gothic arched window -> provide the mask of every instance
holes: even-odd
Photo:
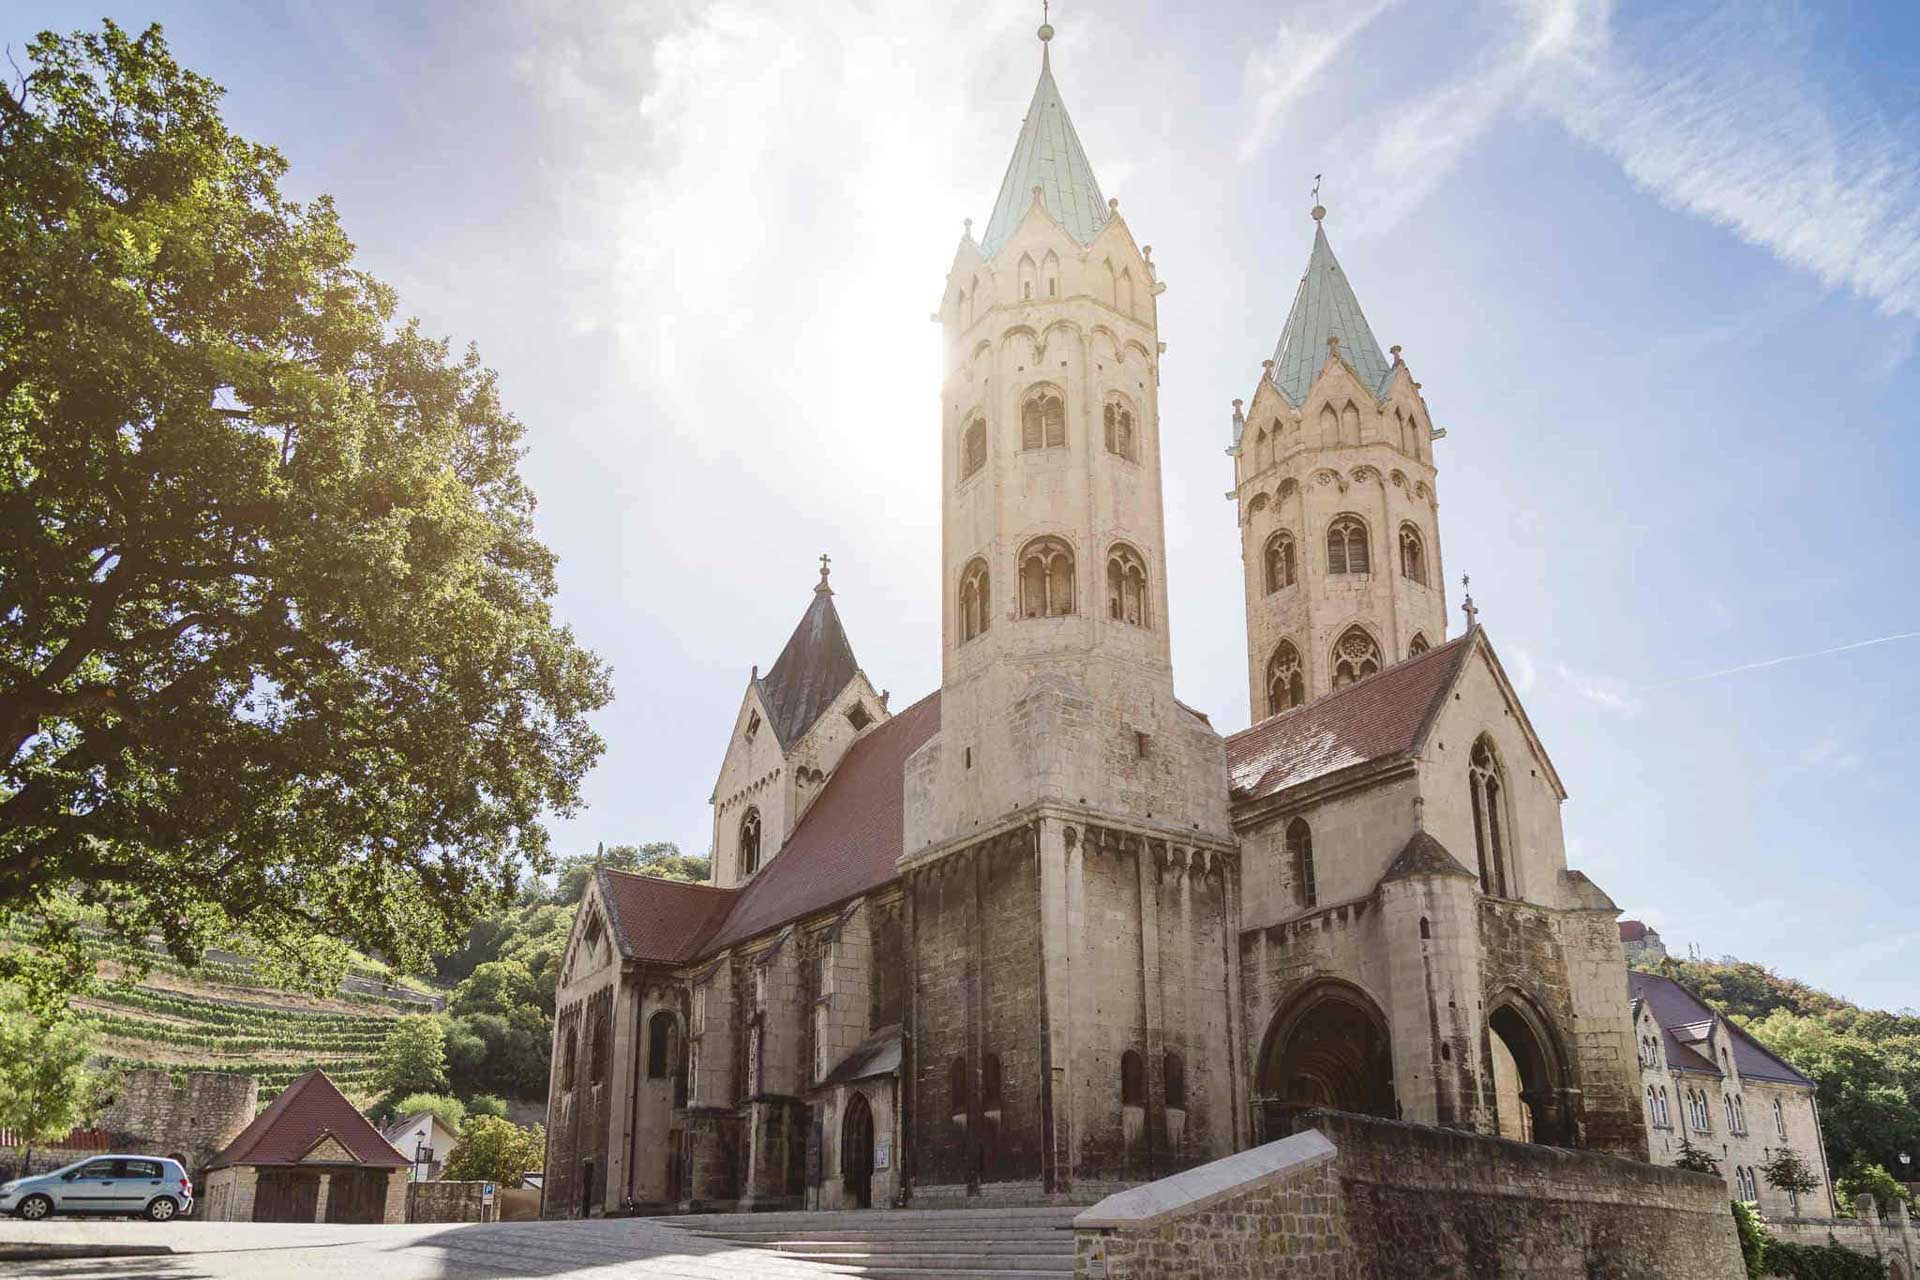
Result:
[[[1359,445],[1361,431],[1359,411],[1350,400],[1343,408],[1340,415],[1340,431],[1341,443],[1348,445]]]
[[[1051,386],[1040,386],[1029,391],[1022,408],[1022,451],[1062,447],[1066,444],[1064,400],[1060,392]]]
[[[1144,1060],[1137,1051],[1129,1049],[1123,1053],[1121,1064],[1121,1098],[1123,1106],[1145,1107],[1147,1099],[1147,1086]]]
[[[1045,296],[1051,298],[1059,296],[1059,283],[1060,263],[1056,254],[1049,250],[1042,264],[1041,272],[1044,285]]]
[[[1031,255],[1023,254],[1018,265],[1018,275],[1021,300],[1029,300],[1034,299],[1037,269]]]
[[[1108,402],[1104,410],[1105,441],[1107,451],[1132,461],[1137,459],[1137,448],[1135,432],[1135,420],[1132,408],[1125,401],[1116,399]]]
[[[1040,537],[1027,544],[1018,559],[1022,617],[1033,618],[1068,615],[1074,613],[1074,560],[1071,548],[1058,537]]]
[[[1400,544],[1401,572],[1403,577],[1425,586],[1428,582],[1423,540],[1417,528],[1410,523],[1401,525],[1399,540]]]
[[[1110,550],[1107,568],[1109,613],[1112,620],[1151,629],[1150,604],[1144,561],[1137,551],[1127,544],[1119,543]]]
[[[985,559],[975,558],[963,572],[959,596],[960,640],[964,643],[984,633],[990,626],[991,609],[989,572]]]
[[[577,1037],[575,1028],[569,1027],[562,1035],[560,1073],[560,1084],[563,1091],[573,1090],[576,1082],[577,1060]]]
[[[1483,734],[1474,744],[1470,754],[1470,783],[1476,845],[1483,892],[1496,897],[1508,897],[1507,848],[1504,779],[1491,740]]]
[[[971,1109],[970,1083],[967,1065],[963,1057],[955,1057],[950,1064],[949,1078],[952,1115],[958,1123],[964,1124]]]
[[[962,433],[961,464],[961,479],[969,478],[981,470],[987,460],[987,440],[985,423],[982,418],[976,417],[969,421]]]
[[[756,807],[750,807],[742,819],[740,830],[740,862],[744,874],[751,875],[759,868],[761,855],[761,819]]]
[[[1414,657],[1428,652],[1431,647],[1423,633],[1416,633],[1408,644],[1408,657]]]
[[[1304,704],[1306,700],[1306,688],[1302,664],[1298,651],[1290,641],[1282,640],[1267,663],[1266,679],[1269,715]]]
[[[981,1104],[983,1112],[998,1113],[1002,1108],[1003,1085],[1001,1062],[996,1054],[988,1053],[983,1056],[982,1063]]]
[[[1370,574],[1370,552],[1367,526],[1357,515],[1344,514],[1334,519],[1327,531],[1327,548],[1328,570],[1330,574]]]
[[[590,1037],[589,1068],[589,1084],[597,1086],[605,1082],[608,1064],[608,1050],[606,1024],[603,1019],[595,1018],[593,1022]]]
[[[1263,557],[1266,593],[1271,594],[1283,588],[1295,585],[1297,578],[1297,560],[1294,539],[1290,532],[1282,530],[1271,536],[1266,544]]]
[[[1304,818],[1294,818],[1286,828],[1286,848],[1293,879],[1293,895],[1297,905],[1308,910],[1317,906],[1317,888],[1311,830]]]
[[[648,1023],[647,1078],[652,1079],[667,1079],[674,1072],[677,1062],[678,1022],[673,1012],[662,1010],[654,1013]]]
[[[1378,644],[1362,627],[1355,625],[1345,632],[1336,645],[1333,654],[1333,688],[1342,688],[1377,673],[1383,665]]]
[[[1183,1110],[1187,1108],[1186,1087],[1183,1058],[1176,1052],[1168,1051],[1164,1058],[1164,1085],[1167,1108]]]

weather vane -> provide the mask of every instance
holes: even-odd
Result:
[[[1322,174],[1316,174],[1312,190],[1311,197],[1314,204],[1318,205],[1320,202],[1319,198]]]

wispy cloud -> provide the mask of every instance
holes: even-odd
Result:
[[[1237,152],[1242,164],[1252,160],[1266,147],[1285,112],[1353,39],[1398,0],[1374,0],[1359,6],[1324,4],[1313,10],[1292,13],[1278,25],[1269,44],[1248,54],[1244,75],[1245,90],[1253,111]]]
[[[1721,678],[1742,673],[1765,669],[1789,663],[1907,640],[1920,639],[1920,631],[1907,631],[1807,652],[1780,656],[1643,686],[1654,689]]]
[[[1640,708],[1638,701],[1631,694],[1630,687],[1622,682],[1576,672],[1562,664],[1556,664],[1555,671],[1562,681],[1581,699],[1602,710],[1616,715],[1631,716],[1637,714]]]
[[[1826,735],[1810,743],[1800,751],[1795,764],[1795,771],[1809,771],[1822,770],[1839,772],[1854,769],[1860,762],[1859,756],[1851,750],[1836,736]]]

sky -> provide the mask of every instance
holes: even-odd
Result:
[[[1307,258],[1316,174],[1330,238],[1381,342],[1401,345],[1439,428],[1440,535],[1571,794],[1564,809],[1569,859],[1677,950],[1736,955],[1880,1008],[1917,1006],[1920,728],[1920,9],[1908,3],[1268,0],[1208,6],[1063,0],[1052,8],[1054,72],[1095,172],[1159,267],[1171,634],[1178,691],[1228,732],[1248,723],[1241,572],[1227,446],[1232,398],[1250,398]],[[288,156],[290,194],[333,194],[360,257],[433,332],[477,345],[527,429],[540,532],[562,559],[557,612],[613,669],[617,700],[594,721],[608,744],[581,815],[554,827],[563,851],[666,838],[699,853],[711,843],[708,798],[751,666],[769,666],[808,602],[823,551],[862,668],[903,707],[939,680],[939,297],[965,217],[985,224],[1038,72],[1037,3],[484,2],[7,3],[0,29],[16,56],[33,30],[161,21],[179,58],[226,86],[229,124]]]

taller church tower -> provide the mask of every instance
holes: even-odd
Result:
[[[1205,718],[1175,701],[1170,656],[1161,474],[1156,269],[1098,183],[1050,69],[1051,26],[1043,26],[1040,76],[984,235],[960,239],[938,314],[947,356],[941,397],[943,668],[938,734],[906,762],[903,871],[916,939],[912,1025],[916,1200],[924,1204],[1000,1182],[1061,1192],[1089,1180],[1149,1177],[1233,1150],[1240,1084],[1231,1066],[1229,977],[1235,872],[1226,796],[1224,743]]]
[[[1235,400],[1232,446],[1246,589],[1250,696],[1254,721],[1310,700],[1443,642],[1447,618],[1431,443],[1440,437],[1397,346],[1384,356],[1326,237],[1324,207],[1315,206],[1313,246],[1279,341],[1248,406]]]

